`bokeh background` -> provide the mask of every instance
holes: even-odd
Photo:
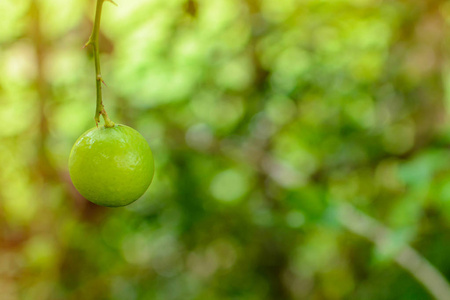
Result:
[[[0,0],[0,300],[29,299],[197,300],[379,299],[450,299],[450,124],[447,112],[450,104],[450,1],[394,0],[117,0],[118,7],[105,3],[100,36],[103,76],[108,86],[104,91],[104,104],[113,121],[134,127],[146,137],[154,152],[157,173],[150,189],[141,199],[128,207],[113,209],[96,206],[83,199],[72,186],[66,165],[71,148],[78,136],[94,125],[95,83],[92,49],[82,49],[91,31],[95,6],[94,0]]]

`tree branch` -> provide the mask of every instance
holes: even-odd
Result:
[[[107,113],[103,104],[102,95],[102,83],[105,84],[102,77],[101,72],[100,60],[99,53],[99,35],[100,25],[103,3],[106,1],[108,1],[116,5],[112,0],[98,0],[97,1],[95,17],[94,26],[90,37],[88,41],[84,47],[91,45],[93,46],[96,75],[96,84],[97,96],[95,116],[94,118],[97,126],[100,120],[100,115],[102,115],[104,119],[105,123],[105,127],[114,127],[114,123],[109,117]]]
[[[438,300],[445,300],[450,299],[450,285],[442,274],[427,260],[414,249],[408,245],[404,245],[394,257],[395,262],[411,274],[419,282]],[[349,204],[340,203],[338,209],[338,217],[342,225],[352,232],[366,238],[374,243],[377,248],[382,248],[391,234],[391,231],[378,221],[366,215]]]

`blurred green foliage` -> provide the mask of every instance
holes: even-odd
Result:
[[[92,27],[94,0],[0,0],[0,299],[113,299],[122,300],[155,299],[241,300],[288,299],[433,299],[429,290],[395,262],[404,247],[411,245],[445,277],[450,278],[450,130],[447,110],[450,103],[449,1],[390,0],[118,0],[119,8],[105,3],[100,39],[103,76],[108,85],[104,92],[105,105],[113,121],[137,128],[148,140],[155,154],[156,174],[154,182],[142,199],[126,208],[110,209],[91,205],[74,190],[67,171],[67,160],[73,142],[86,130],[94,126],[95,82],[91,49],[82,50]],[[338,211],[342,205],[350,205],[390,229],[381,247],[347,226]]]

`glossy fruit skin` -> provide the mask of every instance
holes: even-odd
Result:
[[[78,138],[71,151],[69,159],[69,168],[70,176],[75,187],[85,198],[94,203],[102,206],[113,207],[125,206],[140,198],[148,188],[152,181],[154,173],[154,164],[153,155],[149,145],[142,135],[130,127],[123,125],[116,125],[112,128],[100,127],[90,129]]]

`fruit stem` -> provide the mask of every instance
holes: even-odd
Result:
[[[103,80],[101,73],[99,49],[99,37],[100,23],[102,11],[103,3],[106,1],[108,1],[116,5],[112,0],[101,0],[97,0],[95,17],[94,26],[92,32],[88,41],[84,47],[92,44],[94,55],[95,66],[96,76],[96,84],[97,96],[95,116],[94,118],[97,126],[100,121],[100,115],[102,115],[105,122],[105,127],[114,127],[115,123],[111,120],[106,112],[105,108],[103,104],[102,95],[102,83],[106,85]]]

